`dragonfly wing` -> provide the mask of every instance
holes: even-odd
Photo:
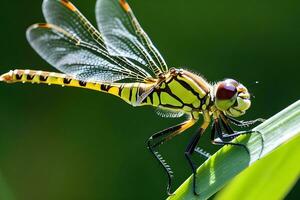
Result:
[[[50,64],[59,70],[66,74],[74,76],[80,80],[98,82],[98,81],[111,82],[126,79],[131,79],[140,81],[145,78],[146,75],[139,71],[133,71],[126,68],[127,64],[110,56],[106,51],[99,49],[92,45],[83,41],[78,37],[55,25],[47,24],[36,24],[27,29],[27,38],[32,47],[36,50],[38,54]]]
[[[43,9],[43,13],[47,23],[56,25],[67,31],[69,33],[90,44],[103,51],[108,51],[104,43],[104,40],[100,32],[90,23],[72,3],[67,0],[44,0],[42,8]],[[138,71],[144,74],[148,77],[152,76],[142,68],[138,66],[125,57],[118,58],[127,64],[127,68],[134,71]]]
[[[81,13],[72,3],[67,0],[44,0],[42,6],[43,14],[47,23],[56,25],[73,35],[75,35],[82,40],[86,42],[97,46],[102,49],[106,49],[102,38],[99,32]]]
[[[98,0],[96,6],[96,17],[99,29],[102,35],[106,45],[110,54],[129,58],[134,60],[138,62],[140,66],[144,66],[153,73],[157,76],[159,73],[164,72],[168,70],[167,66],[163,58],[160,54],[147,35],[140,25],[129,6],[125,0]]]

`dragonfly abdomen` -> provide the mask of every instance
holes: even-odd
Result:
[[[58,85],[72,87],[76,87],[94,90],[103,92],[111,94],[119,97],[128,103],[132,105],[136,105],[139,97],[143,92],[152,87],[153,84],[139,83],[111,83],[89,82],[79,80],[71,76],[65,74],[59,73],[42,71],[28,70],[24,70],[16,69],[18,70],[13,70],[0,76],[0,80],[9,83],[14,83],[18,82],[27,83],[35,83],[39,84],[41,83],[51,85]],[[150,101],[142,103],[142,105],[151,105]]]
[[[95,83],[88,82],[82,81],[76,79],[71,76],[65,74],[59,73],[42,71],[28,70],[22,70],[16,69],[4,74],[0,77],[0,81],[4,81],[8,83],[14,83],[18,82],[27,83],[25,82],[41,84],[40,83],[51,85],[58,85],[65,86],[78,87],[91,89],[95,90],[99,90],[99,84]]]

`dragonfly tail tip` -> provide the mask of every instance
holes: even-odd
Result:
[[[0,77],[0,82],[9,82],[13,80],[13,71],[9,71],[11,72],[8,72],[4,74],[3,73]]]

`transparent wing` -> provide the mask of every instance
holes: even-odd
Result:
[[[102,49],[106,49],[102,38],[100,33],[93,26],[80,12],[72,3],[66,0],[44,0],[43,2],[42,9],[46,22],[50,24],[53,24],[63,29],[69,33],[76,36],[87,43],[95,45]]]
[[[27,38],[32,47],[37,51],[40,56],[57,69],[69,75],[72,75],[80,80],[97,82],[100,81],[111,82],[126,79],[131,79],[139,81],[143,81],[148,75],[140,71],[135,71],[129,66],[121,60],[116,57],[112,57],[104,50],[102,50],[91,44],[81,40],[77,35],[70,33],[55,25],[47,24],[37,24],[30,27],[27,31]]]
[[[96,17],[99,29],[102,35],[108,50],[111,55],[126,57],[134,60],[138,62],[142,66],[146,66],[150,70],[157,76],[159,73],[164,72],[168,70],[167,66],[163,58],[160,54],[147,35],[140,25],[129,6],[125,0],[98,0],[96,6]]]
[[[93,81],[115,81],[128,78],[140,81],[142,81],[142,77],[152,77],[143,68],[139,67],[126,58],[113,56],[109,55],[101,35],[85,17],[80,12],[72,3],[67,0],[44,0],[42,8],[47,24],[41,25],[35,25],[29,28],[27,32],[28,40],[35,50],[47,61],[56,68],[65,73],[79,75],[86,80]],[[47,47],[51,46],[51,52],[47,52]],[[54,41],[53,45],[48,43],[52,42]]]

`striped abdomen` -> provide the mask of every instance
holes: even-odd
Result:
[[[36,84],[42,83],[50,85],[57,85],[82,88],[94,90],[112,94],[119,97],[128,103],[132,105],[136,105],[137,100],[138,96],[145,91],[153,86],[153,83],[149,84],[143,83],[109,83],[87,82],[78,80],[73,77],[69,76],[65,74],[50,72],[30,70],[12,70],[5,74],[0,77],[0,81],[4,81],[8,83],[23,82],[38,83]],[[146,101],[143,105],[149,105]]]

